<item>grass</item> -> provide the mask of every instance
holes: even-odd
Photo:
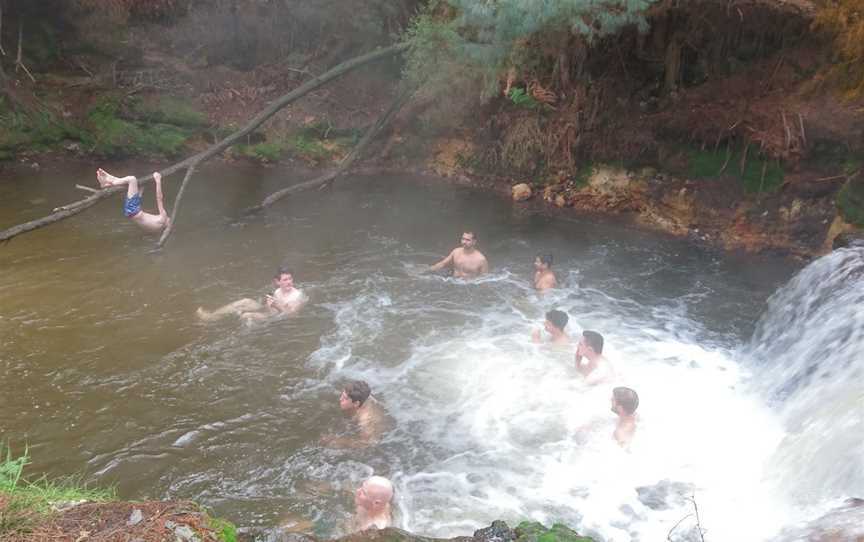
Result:
[[[41,151],[53,148],[66,139],[77,139],[77,131],[71,126],[64,122],[60,121],[46,113],[36,113],[28,115],[9,109],[0,109],[0,160],[4,157],[14,157],[17,150],[24,149]]]
[[[722,169],[724,175],[735,178],[747,193],[755,193],[774,192],[782,185],[784,174],[782,167],[776,162],[768,160],[760,160],[752,155],[748,156],[743,173],[740,168],[743,151],[736,149],[731,152],[725,171],[722,166],[727,162],[727,153],[723,151],[715,152],[691,149],[687,152],[688,160],[688,175],[693,178],[702,179],[711,179],[718,178]]]
[[[275,162],[285,153],[285,143],[278,141],[263,142],[251,145],[237,145],[234,151],[243,156],[265,162]]]
[[[147,121],[155,123],[167,124],[180,127],[197,128],[206,127],[209,123],[205,114],[199,111],[188,101],[177,98],[166,97],[154,102],[137,102],[133,106],[137,114]]]
[[[13,533],[24,532],[37,521],[50,513],[54,504],[67,502],[82,501],[104,502],[114,500],[115,494],[113,490],[92,489],[86,486],[81,477],[68,477],[50,481],[44,478],[30,482],[23,478],[24,468],[31,462],[27,450],[20,456],[14,458],[10,447],[6,447],[5,459],[0,455],[0,502],[5,502],[5,506],[0,506],[0,537]]]
[[[122,119],[119,115],[120,103],[111,97],[100,100],[90,111],[87,118],[89,129],[81,132],[81,139],[94,153],[106,156],[153,155],[175,156],[180,154],[192,133],[183,128],[163,123],[138,123]]]

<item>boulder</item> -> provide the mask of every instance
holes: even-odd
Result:
[[[532,197],[532,190],[530,186],[526,183],[520,183],[512,187],[512,197],[514,201],[524,201]]]

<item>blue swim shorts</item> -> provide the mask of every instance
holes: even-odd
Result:
[[[136,193],[130,198],[124,198],[124,204],[123,208],[124,214],[127,218],[133,217],[142,211],[142,207],[141,202],[142,198],[140,193]]]

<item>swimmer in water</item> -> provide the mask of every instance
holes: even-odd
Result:
[[[452,268],[453,276],[457,278],[468,279],[477,277],[488,272],[489,268],[487,259],[476,247],[477,240],[476,236],[473,232],[467,231],[462,234],[460,246],[452,250],[448,256],[430,267],[430,271],[438,271],[445,268]]]
[[[392,517],[391,504],[394,493],[393,484],[387,479],[380,476],[372,476],[363,482],[356,492],[354,497],[355,507],[355,515],[352,527],[352,531],[362,531],[373,528],[384,529],[392,525]]]
[[[535,269],[534,280],[534,286],[537,291],[541,293],[547,290],[552,289],[557,287],[557,279],[555,274],[551,269],[553,261],[552,254],[536,255],[534,265]]]
[[[635,433],[637,417],[636,413],[639,403],[639,399],[637,393],[632,389],[625,387],[617,387],[613,389],[611,401],[611,409],[618,417],[615,429],[613,433],[613,437],[621,447],[628,447]]]
[[[230,315],[237,315],[247,322],[260,321],[274,316],[295,314],[308,300],[301,290],[294,287],[293,273],[286,268],[279,268],[276,273],[273,280],[277,287],[272,295],[267,295],[263,303],[247,298],[238,300],[213,311],[207,311],[202,308],[197,308],[197,316],[203,321],[215,321]]]
[[[159,233],[171,222],[164,207],[162,188],[161,182],[162,178],[160,173],[154,171],[153,176],[156,188],[156,202],[159,215],[142,211],[142,201],[143,191],[139,186],[137,178],[133,176],[118,178],[99,168],[96,174],[99,185],[102,189],[114,186],[127,185],[127,193],[123,204],[124,215],[141,228],[150,233]]]
[[[577,370],[584,378],[587,384],[593,385],[609,381],[613,379],[615,375],[614,369],[611,363],[602,355],[604,343],[603,336],[594,331],[587,330],[582,332],[582,336],[577,346],[577,350],[575,356],[575,365]]]
[[[357,423],[359,434],[351,437],[338,437],[330,435],[321,438],[322,444],[330,447],[357,448],[368,446],[379,440],[387,426],[387,417],[381,405],[371,394],[370,386],[364,381],[350,381],[342,390],[339,399],[340,409]]]
[[[565,312],[558,310],[551,310],[545,314],[544,330],[549,334],[549,343],[558,346],[566,346],[570,344],[570,339],[565,330],[567,324],[569,320],[568,316]],[[532,342],[539,343],[543,342],[541,330],[535,329],[532,334]]]

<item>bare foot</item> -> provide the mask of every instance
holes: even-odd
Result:
[[[110,177],[111,177],[107,172],[100,168],[96,172],[97,181],[99,182],[100,187],[105,188],[112,185]]]
[[[162,177],[162,175],[158,172],[154,172],[153,174],[154,182],[158,184],[161,183]]]

